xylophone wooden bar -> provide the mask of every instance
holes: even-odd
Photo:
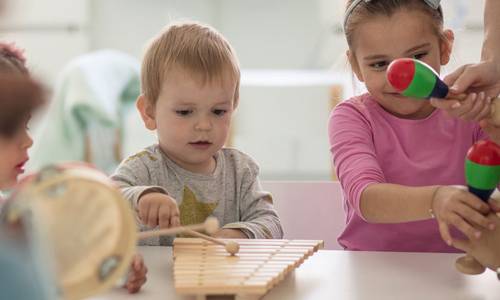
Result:
[[[188,295],[196,295],[200,298],[211,295],[235,295],[239,297],[247,297],[260,298],[302,263],[308,257],[323,247],[323,241],[299,240],[251,240],[239,239],[235,240],[240,246],[239,252],[234,256],[229,255],[222,245],[217,245],[198,238],[176,238],[174,242],[173,254],[174,262],[174,280],[177,293]]]

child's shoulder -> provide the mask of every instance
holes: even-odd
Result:
[[[248,154],[240,150],[233,148],[227,147],[221,149],[221,153],[226,161],[237,169],[242,169],[246,168],[258,172],[259,168],[257,162]]]
[[[381,114],[380,109],[377,103],[370,94],[366,93],[358,96],[355,96],[341,102],[331,111],[329,120],[330,124],[339,122],[343,123],[347,121],[348,122],[352,122],[367,121],[369,124],[371,119],[376,118],[375,116]]]
[[[365,111],[370,111],[376,108],[378,104],[376,102],[373,98],[369,93],[364,93],[364,94],[356,96],[354,96],[339,103],[334,109],[334,111],[350,109],[354,109],[362,112]]]
[[[143,163],[147,164],[148,162],[153,163],[154,163],[160,160],[161,154],[160,154],[158,145],[152,145],[130,156],[123,161],[123,164],[130,164]]]

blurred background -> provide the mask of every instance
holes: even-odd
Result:
[[[92,0],[91,0],[8,0],[0,25],[0,40],[14,42],[25,50],[31,72],[46,84],[53,98],[58,98],[68,66],[83,55],[106,49],[111,49],[127,55],[136,63],[141,59],[145,44],[169,22],[179,20],[194,20],[210,24],[221,32],[235,48],[242,68],[241,103],[234,119],[233,132],[229,144],[252,155],[261,165],[261,180],[328,180],[332,178],[327,132],[327,120],[331,109],[339,101],[363,91],[354,80],[345,60],[346,45],[341,28],[345,0]],[[482,21],[483,0],[443,0],[446,26],[455,30],[456,40],[452,62],[443,70],[445,74],[461,64],[479,61],[483,34]],[[154,142],[154,135],[145,130],[132,103],[120,108],[120,148],[118,157],[125,157]],[[54,145],[48,138],[51,134],[41,128],[54,121],[49,109],[35,120],[32,128],[36,145],[32,149],[32,153],[48,147],[59,147],[59,152],[77,151]],[[98,144],[102,138],[91,135],[84,135],[83,145],[91,144],[94,158],[109,147]],[[33,153],[30,168],[38,168],[43,159]],[[108,172],[113,168],[113,164],[104,164],[102,168]],[[92,131],[93,125],[86,124],[82,131]],[[59,158],[53,151],[52,159]],[[101,84],[107,85],[104,76]],[[83,117],[79,114],[80,125]]]

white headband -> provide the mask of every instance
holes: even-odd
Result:
[[[351,4],[347,9],[345,15],[343,25],[344,32],[345,32],[346,26],[348,19],[353,11],[362,1],[366,3],[373,1],[371,0],[354,0]],[[438,9],[440,4],[440,0],[424,0],[427,5],[436,10]]]

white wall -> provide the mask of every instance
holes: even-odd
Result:
[[[171,20],[185,19],[196,20],[210,24],[222,32],[236,49],[243,69],[240,106],[235,119],[235,131],[234,145],[254,156],[260,162],[263,179],[329,179],[331,171],[326,133],[326,123],[329,111],[329,95],[331,83],[340,83],[344,85],[344,97],[359,91],[352,88],[351,75],[345,60],[346,42],[340,30],[343,18],[345,0],[100,0],[10,0],[11,8],[5,16],[0,27],[0,37],[15,40],[27,50],[29,66],[36,74],[52,85],[60,69],[72,58],[87,51],[108,48],[118,49],[141,58],[144,44]],[[455,50],[451,62],[443,71],[448,72],[461,64],[479,60],[482,37],[482,12],[484,0],[443,0],[446,25],[454,28],[456,35]],[[136,113],[128,119],[135,135],[142,135],[142,126]],[[332,76],[330,81],[311,80],[311,72],[325,75],[330,68],[337,76]],[[285,78],[294,84],[276,83],[273,79],[276,70],[282,70]],[[244,77],[256,73],[260,74],[257,82]],[[133,149],[142,146],[132,144],[127,147]]]

